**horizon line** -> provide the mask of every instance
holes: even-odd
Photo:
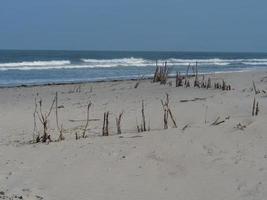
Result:
[[[254,51],[205,51],[187,50],[122,50],[124,49],[116,50],[89,50],[91,49],[85,50],[80,50],[76,49],[72,50],[68,49],[14,49],[10,48],[12,49],[0,49],[0,51],[52,51],[58,51],[77,52],[90,52],[88,51],[95,52],[154,52],[179,53],[242,53],[261,54],[267,54],[267,52]]]

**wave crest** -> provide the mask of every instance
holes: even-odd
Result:
[[[0,71],[7,70],[34,70],[57,69],[68,69],[91,68],[104,68],[127,67],[155,67],[155,60],[140,58],[128,57],[130,58],[103,59],[81,59],[80,62],[76,63],[75,64],[68,60],[61,60],[41,61],[37,61],[27,62],[29,61],[22,62],[4,63],[0,63]],[[158,60],[159,65],[161,65],[167,61],[169,66],[186,66],[190,64],[194,65],[197,61],[199,66],[206,66],[210,67],[215,66],[247,66],[267,66],[267,58],[255,59],[257,58],[243,59],[223,59],[219,58],[195,59],[186,59],[171,58],[164,60]]]
[[[24,67],[33,66],[60,66],[70,64],[71,62],[67,60],[62,60],[58,61],[38,61],[26,62],[28,61],[22,62],[6,63],[0,63],[0,67],[5,67],[9,68],[7,67],[14,68]]]

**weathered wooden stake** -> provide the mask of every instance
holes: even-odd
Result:
[[[257,116],[259,113],[259,103],[257,101],[255,114]]]
[[[144,133],[146,130],[146,123],[145,119],[144,106],[144,102],[142,99],[142,111],[141,109],[142,114],[143,128]]]
[[[123,113],[122,111],[119,115],[118,119],[117,117],[116,119],[117,133],[117,134],[121,134],[121,121]]]
[[[109,119],[109,112],[105,112],[104,115],[103,127],[102,131],[102,135],[105,136],[109,136],[109,130],[108,129],[109,121],[108,117]]]
[[[207,89],[211,88],[211,81],[210,77],[208,78]]]
[[[256,115],[255,114],[255,108],[256,102],[255,97],[254,97],[252,109],[252,116]]]

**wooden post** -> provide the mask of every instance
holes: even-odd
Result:
[[[142,99],[142,111],[141,109],[142,115],[143,127],[143,131],[146,131],[146,123],[145,119],[144,106],[144,102]]]
[[[255,114],[255,105],[256,104],[255,100],[256,102],[255,98],[256,97],[254,97],[252,109],[252,116],[256,115]]]
[[[121,121],[123,113],[122,111],[119,115],[118,119],[117,117],[116,119],[117,133],[117,134],[121,134]]]
[[[257,101],[255,114],[257,116],[259,113],[259,103]]]
[[[104,114],[104,118],[102,131],[102,135],[104,136],[108,136],[109,134],[108,126],[109,122],[109,118],[108,120],[109,116],[109,112],[105,112]]]

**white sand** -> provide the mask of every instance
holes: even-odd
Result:
[[[230,91],[224,91],[211,89],[185,88],[177,88],[166,85],[152,84],[148,80],[141,82],[138,88],[134,89],[135,81],[129,81],[82,84],[80,93],[71,92],[77,85],[50,86],[23,88],[6,88],[0,89],[0,191],[4,191],[6,197],[16,200],[15,195],[21,196],[25,199],[77,200],[127,200],[148,199],[155,200],[169,199],[194,200],[263,200],[267,198],[267,94],[262,92],[256,96],[260,106],[260,114],[256,117],[251,116],[252,103],[254,95],[252,88],[253,79],[259,89],[267,91],[267,72],[263,71],[212,75],[212,80],[224,78],[234,89]],[[43,99],[45,112],[57,90],[59,94],[59,104],[65,107],[59,110],[60,123],[63,121],[65,141],[46,144],[31,144],[27,143],[32,139],[34,100],[34,96],[37,92]],[[163,131],[163,113],[160,99],[164,99],[166,91],[170,96],[170,106],[177,122],[178,129],[170,128]],[[88,138],[75,141],[75,132],[81,133],[81,125],[84,126],[84,121],[72,122],[68,120],[86,120],[86,105],[90,100],[93,104],[90,114],[90,118],[99,120],[89,122]],[[145,101],[145,110],[147,121],[150,125],[152,131],[144,133],[137,133],[136,122],[140,123],[141,115],[141,100]],[[110,132],[112,136],[106,137],[101,136],[104,111],[110,111]],[[115,119],[121,111],[125,111],[122,121],[122,136],[116,135]],[[55,129],[54,109],[48,123],[52,139],[58,139],[58,133]],[[217,126],[209,125],[219,116],[223,119],[230,115],[229,120]],[[180,100],[198,98],[208,99],[192,102],[181,103]],[[238,123],[246,126],[243,131],[235,128]],[[205,125],[205,113],[207,109],[207,122]],[[185,125],[189,125],[183,132],[182,129]],[[41,131],[40,123],[37,128]]]

